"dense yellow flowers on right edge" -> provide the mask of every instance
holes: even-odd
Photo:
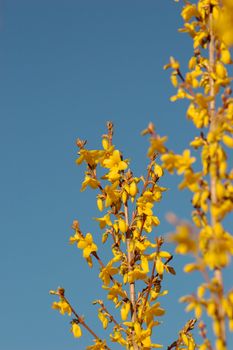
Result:
[[[214,15],[215,19],[215,23],[216,31],[222,42],[227,46],[232,46],[233,44],[233,30],[232,26],[233,18],[233,4],[231,0],[224,0],[222,1],[223,5],[221,9],[217,8]]]
[[[176,154],[172,151],[166,150],[161,157],[164,169],[171,173],[176,173],[184,177],[179,186],[181,190],[186,188],[191,192],[193,209],[192,214],[193,226],[172,216],[171,222],[176,225],[176,232],[170,235],[169,239],[176,244],[176,252],[182,254],[190,254],[193,258],[193,262],[185,266],[185,272],[199,271],[205,280],[197,289],[197,293],[183,297],[180,301],[187,302],[187,311],[194,310],[195,315],[199,320],[206,313],[211,320],[213,332],[215,337],[215,345],[211,344],[201,321],[200,326],[203,343],[199,345],[201,350],[227,350],[226,325],[233,332],[232,290],[226,291],[224,287],[223,269],[230,264],[233,253],[233,237],[225,228],[225,219],[233,210],[233,171],[227,162],[227,152],[233,148],[233,98],[230,84],[232,79],[228,72],[228,65],[233,63],[231,56],[230,48],[233,44],[233,0],[198,0],[200,1],[185,2],[181,14],[185,24],[179,31],[188,34],[193,42],[194,52],[188,63],[189,71],[184,75],[177,59],[171,57],[169,63],[164,68],[171,68],[171,82],[178,92],[170,98],[172,102],[181,99],[187,99],[189,103],[187,110],[187,116],[197,129],[197,134],[194,140],[190,140],[190,145],[202,162],[196,162],[189,149],[185,149],[182,154]],[[194,344],[190,346],[188,339],[182,335],[183,342],[188,347],[195,348]],[[150,125],[150,133],[153,139],[157,137]]]

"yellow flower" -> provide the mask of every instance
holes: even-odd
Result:
[[[184,21],[188,21],[193,17],[199,17],[199,13],[197,9],[196,5],[192,4],[187,4],[183,9],[181,13],[182,18],[183,16]]]
[[[160,223],[159,219],[158,218],[158,217],[151,215],[147,215],[146,220],[145,220],[143,228],[145,229],[145,231],[149,233],[152,232],[153,226],[158,226]]]
[[[147,326],[154,320],[154,317],[159,317],[164,315],[165,314],[165,310],[160,307],[160,303],[156,303],[152,305],[147,307],[145,314],[145,319]]]
[[[179,88],[176,95],[170,97],[170,101],[173,102],[174,102],[179,99],[183,99],[186,98],[192,100],[193,100],[193,96],[185,91],[183,88]]]
[[[95,164],[97,164],[99,159],[100,151],[96,150],[91,150],[81,149],[79,152],[80,157],[76,160],[76,163],[79,165],[84,161],[88,164],[92,166]]]
[[[108,318],[105,316],[107,315],[102,312],[100,310],[98,313],[98,317],[102,323],[103,328],[106,329],[108,325]]]
[[[99,339],[95,339],[93,340],[95,344],[90,346],[88,346],[87,345],[86,350],[106,350],[106,342]]]
[[[134,324],[135,338],[136,343],[144,350],[149,350],[152,348],[161,348],[162,346],[158,344],[152,344],[151,341],[150,337],[151,333],[151,329],[147,328],[149,329],[144,330],[142,329],[140,324],[139,322],[135,322]]]
[[[120,230],[122,233],[126,233],[128,229],[128,224],[127,226],[126,221],[121,218],[118,220],[118,225]]]
[[[223,43],[221,46],[221,60],[224,64],[228,64],[232,63],[230,50],[228,50],[226,46]]]
[[[103,200],[102,199],[98,197],[97,200],[97,206],[99,210],[99,211],[103,211]]]
[[[119,170],[125,170],[127,167],[127,163],[126,161],[122,161],[122,158],[120,153],[119,150],[114,150],[112,155],[107,159],[106,158],[103,162],[104,167],[111,169],[115,167]]]
[[[105,174],[103,177],[103,179],[107,179],[111,182],[114,182],[120,179],[121,175],[119,172],[119,169],[116,167],[112,168],[109,172],[110,173]]]
[[[213,101],[213,97],[209,96],[204,96],[203,94],[199,93],[198,92],[195,96],[195,101],[199,106],[200,107],[206,109],[208,108],[208,104],[212,99]]]
[[[227,75],[227,71],[224,65],[219,61],[218,60],[215,66],[215,70],[216,74],[219,78],[224,79]]]
[[[189,61],[189,62],[188,66],[190,70],[194,69],[197,63],[197,59],[194,55]]]
[[[135,195],[136,195],[138,191],[137,186],[135,181],[132,181],[129,187],[129,192],[130,196],[135,197]]]
[[[184,272],[189,273],[190,273],[197,270],[201,270],[201,267],[203,266],[193,263],[188,263],[190,264],[186,264],[183,269]]]
[[[113,334],[110,334],[110,337],[112,342],[116,342],[123,346],[123,347],[127,345],[127,343],[125,339],[124,339],[122,335],[118,330],[114,329]]]
[[[233,238],[229,233],[225,232],[223,228],[219,222],[214,227],[206,226],[201,230],[200,235],[200,244],[199,242],[200,249],[203,255],[204,260],[207,266],[211,269],[218,268],[222,268],[228,265],[230,259],[230,255],[233,255]]]
[[[184,28],[179,29],[179,32],[183,32],[187,33],[193,38],[195,37],[197,32],[196,30],[196,26],[197,26],[196,22],[193,22],[189,23],[184,23]]]
[[[186,224],[181,224],[176,227],[176,232],[173,234],[169,235],[169,240],[177,244],[176,251],[176,252],[180,254],[195,253],[197,249],[197,238],[194,234],[190,226]]]
[[[103,148],[104,150],[108,150],[110,147],[109,142],[107,138],[103,138],[102,143]]]
[[[172,84],[175,88],[178,87],[179,83],[177,75],[177,72],[175,71],[173,71],[170,77],[171,82]]]
[[[202,137],[195,137],[195,138],[191,143],[190,141],[190,146],[195,147],[193,148],[197,149],[201,147],[205,144],[205,139],[204,141]]]
[[[82,336],[82,332],[81,328],[76,322],[72,322],[71,331],[76,339],[77,338],[78,338]]]
[[[194,88],[198,88],[199,86],[199,81],[197,80],[197,76],[198,77],[203,74],[203,73],[199,66],[196,66],[194,70],[190,72],[186,73],[186,75],[185,79],[186,83],[190,85]]]
[[[188,188],[193,192],[197,191],[199,189],[199,185],[198,185],[201,178],[201,173],[194,173],[192,169],[189,169],[185,171],[184,175],[184,179],[179,185],[179,189],[181,189],[181,190],[187,187]]]
[[[131,305],[130,307],[130,302],[123,303],[123,306],[121,308],[121,317],[124,322],[126,319],[127,319],[129,311],[130,311]]]
[[[83,249],[83,257],[87,259],[90,255],[92,252],[96,252],[98,248],[97,248],[96,244],[93,243],[93,239],[91,234],[87,232],[86,237],[81,238],[78,243],[78,248]]]
[[[208,202],[207,202],[210,195],[209,190],[205,190],[201,188],[197,190],[196,191],[193,196],[192,203],[194,207],[200,207],[206,214],[208,210]]]
[[[190,151],[189,149],[185,149],[182,155],[176,155],[170,152],[162,156],[161,159],[163,163],[163,167],[167,169],[170,173],[173,173],[176,168],[178,174],[181,174],[187,170],[190,169],[192,163],[193,164],[195,162],[195,158],[194,157],[190,157]]]
[[[196,160],[195,157],[190,157],[190,150],[188,149],[184,150],[184,151],[182,155],[178,155],[177,158],[177,173],[180,174],[181,174],[186,170],[190,168],[191,164],[193,164],[195,161]]]
[[[228,135],[223,135],[223,136],[222,140],[223,138],[223,143],[230,148],[233,148],[233,138]]]
[[[157,152],[161,154],[166,152],[166,148],[164,144],[166,142],[167,138],[166,136],[162,137],[161,138],[158,134],[155,138],[151,138],[150,141],[150,146],[148,150],[148,157],[152,157],[154,153],[156,153]]]
[[[170,62],[162,68],[164,68],[164,70],[165,70],[169,68],[171,68],[175,70],[178,70],[180,66],[178,61],[175,60],[174,57],[171,56],[170,58]]]
[[[223,6],[220,10],[218,17],[216,19],[215,24],[215,28],[217,33],[220,38],[224,43],[227,46],[232,46],[233,44],[233,29],[232,25],[233,19],[233,5],[231,0],[223,0]]]
[[[186,333],[181,333],[181,338],[184,344],[185,345],[187,346],[187,350],[195,350],[196,346],[195,347],[195,343],[192,337],[192,336],[184,334]]]
[[[142,329],[140,324],[139,322],[135,322],[134,325],[135,336],[137,343],[140,343],[151,335],[151,331],[150,329],[144,330]]]
[[[164,265],[161,259],[157,257],[156,262],[156,269],[159,275],[163,275],[164,269]]]
[[[140,215],[145,214],[150,216],[153,215],[153,209],[152,211],[153,205],[153,203],[148,202],[145,200],[145,196],[141,196],[143,197],[138,198],[137,202],[138,214]]]
[[[112,154],[108,159],[104,159],[103,162],[103,166],[106,168],[110,169],[109,173],[105,175],[105,178],[109,179],[112,182],[117,181],[120,177],[120,176],[119,172],[124,170],[128,167],[127,160],[123,161],[120,153],[119,150],[114,150]]]
[[[122,290],[122,285],[119,283],[115,283],[112,287],[102,286],[103,289],[108,290],[108,298],[109,300],[113,300],[114,303],[117,303],[118,301],[119,295],[122,299],[127,298],[127,296],[126,292]]]
[[[148,258],[146,256],[142,255],[141,256],[141,267],[144,272],[147,273],[149,272],[149,267]]]
[[[177,161],[177,157],[174,153],[170,152],[171,153],[167,153],[161,156],[161,160],[163,163],[163,167],[169,171],[170,173],[174,173],[175,168],[176,170]]]
[[[110,215],[108,214],[107,214],[102,217],[94,219],[99,222],[99,225],[101,229],[105,228],[107,226],[112,226],[112,221],[111,223]]]
[[[144,270],[143,272],[139,267],[136,267],[136,268],[128,273],[128,282],[131,283],[135,282],[137,280],[145,280],[147,276],[147,274]]]
[[[195,38],[194,36],[193,47],[194,49],[198,47],[199,46],[205,47],[206,41],[206,40],[208,37],[208,32],[203,30],[200,30],[200,31],[196,33]]]
[[[112,186],[107,185],[104,190],[106,194],[105,205],[107,207],[111,206],[112,204],[116,204],[119,200],[121,196],[120,192],[117,188],[118,184],[117,180],[115,183],[111,185]]]
[[[157,164],[155,164],[154,167],[154,171],[155,175],[159,177],[163,176],[163,170],[161,166]]]
[[[75,236],[71,236],[69,240],[70,244],[73,244],[79,242],[80,238],[81,239],[82,236],[77,230],[74,235]]]
[[[118,268],[112,266],[112,262],[111,262],[106,265],[106,266],[102,268],[100,274],[99,273],[99,278],[101,278],[104,284],[105,285],[109,285],[110,281],[110,277],[118,273]]]
[[[87,186],[89,186],[93,189],[94,189],[98,188],[99,184],[99,181],[95,179],[88,175],[86,175],[84,180],[82,184],[81,191],[84,191],[85,190]]]
[[[52,307],[54,309],[60,310],[59,311],[63,316],[66,312],[69,316],[72,314],[72,311],[69,305],[65,300],[62,299],[58,302],[53,302]]]
[[[202,128],[203,126],[207,127],[209,123],[209,117],[207,108],[199,107],[195,106],[192,102],[188,107],[187,112],[187,117],[193,121],[194,125],[198,128]]]

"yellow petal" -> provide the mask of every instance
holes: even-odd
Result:
[[[163,170],[161,166],[157,164],[155,164],[154,168],[154,172],[156,176],[161,177],[163,174]]]
[[[230,64],[231,62],[231,58],[230,51],[226,49],[222,49],[224,50],[221,50],[221,61],[225,64]]]
[[[104,138],[103,137],[102,143],[103,149],[106,150],[109,148],[109,144],[108,139]]]
[[[146,257],[142,255],[141,258],[141,266],[144,272],[147,272],[145,273],[149,272],[149,266],[148,261]]]
[[[126,233],[128,228],[126,223],[125,220],[121,219],[119,219],[119,223],[118,221],[120,231],[123,233]]]
[[[97,206],[100,212],[101,211],[103,210],[103,202],[99,197],[97,200]]]
[[[77,323],[73,323],[72,326],[71,330],[75,338],[78,338],[82,336],[82,332],[81,328]]]
[[[224,66],[221,62],[217,62],[216,65],[215,70],[216,68],[216,73],[219,78],[223,79],[227,76],[227,72],[225,67]]]
[[[156,269],[159,275],[162,275],[164,271],[164,266],[162,262],[159,258],[157,258],[156,263]]]
[[[134,180],[130,185],[129,188],[129,192],[132,197],[134,197],[137,193],[137,186]]]
[[[130,311],[130,303],[125,303],[121,309],[121,317],[124,322],[126,319],[127,319],[129,311]]]
[[[233,138],[228,135],[223,135],[223,138],[222,139],[224,144],[230,148],[233,148]]]

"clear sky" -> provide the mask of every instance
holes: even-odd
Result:
[[[80,192],[84,169],[75,165],[76,151],[75,141],[77,137],[89,140],[89,147],[98,147],[107,119],[115,123],[115,143],[133,163],[132,168],[138,176],[143,172],[148,144],[139,132],[146,127],[149,121],[154,121],[159,135],[169,135],[168,147],[180,152],[192,138],[193,132],[190,124],[185,118],[185,103],[169,103],[169,96],[174,93],[169,80],[169,74],[163,71],[163,65],[167,63],[170,55],[174,55],[187,67],[187,55],[191,54],[191,43],[185,35],[177,33],[177,29],[182,23],[179,16],[179,5],[169,0],[8,0],[1,2],[0,11],[0,97],[0,143],[1,170],[0,175],[1,196],[0,200],[1,212],[0,281],[1,285],[0,340],[0,350],[52,350],[85,349],[85,345],[91,345],[91,339],[85,332],[82,339],[76,341],[69,332],[69,320],[51,309],[52,297],[48,294],[49,290],[62,286],[80,314],[85,314],[87,322],[102,336],[103,332],[91,302],[95,298],[105,298],[97,277],[98,267],[90,271],[78,250],[68,245],[72,221],[79,218],[83,232],[92,232],[94,236],[100,234],[97,224],[91,219],[97,215],[94,191]],[[163,325],[157,328],[156,341],[168,345],[174,340],[178,331],[192,315],[183,313],[184,306],[177,303],[179,296],[192,291],[197,277],[183,275],[180,257],[174,261],[178,277],[168,276],[165,280],[165,288],[169,288],[170,293],[161,303],[169,308]],[[189,218],[190,198],[188,193],[179,194],[176,190],[177,180],[166,177],[164,184],[171,188],[157,208],[161,223],[161,234],[171,230],[165,219],[166,212],[173,210],[180,217]]]

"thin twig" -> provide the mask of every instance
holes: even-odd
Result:
[[[206,324],[205,326],[204,322],[200,322],[199,324],[200,334],[204,341],[204,344],[207,346],[208,350],[213,350],[213,348],[211,344],[209,339],[207,337],[206,332],[207,334],[206,329]]]
[[[215,59],[215,39],[213,25],[213,19],[212,6],[210,3],[209,26],[210,35],[209,50],[209,72],[210,94],[211,100],[209,104],[210,118],[210,130],[214,129],[214,125],[216,116],[216,102],[214,82],[212,75],[214,71]],[[225,325],[224,312],[221,304],[221,300],[223,295],[223,289],[222,272],[220,268],[216,268],[214,273],[220,287],[220,291],[218,293],[216,300],[218,307],[217,317],[220,325],[220,337],[223,342],[224,346],[226,346],[226,334]],[[214,175],[212,172],[210,175],[210,187],[211,201],[213,205],[217,204],[216,184],[217,178],[217,168]],[[211,222],[213,227],[217,222],[215,217],[211,212]]]
[[[96,339],[98,340],[102,340],[97,335],[86,323],[83,318],[79,316],[66,297],[65,298],[64,289],[62,288],[60,288],[57,294],[67,303],[78,322],[79,323]],[[110,349],[106,344],[105,347],[107,350],[111,350]]]
[[[136,283],[132,282],[130,284],[130,299],[132,307],[131,309],[131,313],[132,321],[135,322],[136,320],[136,311],[135,292],[135,284]],[[130,235],[131,233],[128,228],[128,232],[126,234],[127,254],[128,268],[129,271],[133,270],[132,269],[131,261],[133,260],[133,255],[130,249],[130,242],[131,240]],[[125,220],[127,227],[129,227],[129,220],[128,207],[127,203],[124,204]]]
[[[97,253],[97,252],[94,251],[90,254],[95,257],[99,264],[102,268],[105,268],[105,266]],[[114,284],[118,282],[117,281],[110,273],[108,273],[111,280]]]

